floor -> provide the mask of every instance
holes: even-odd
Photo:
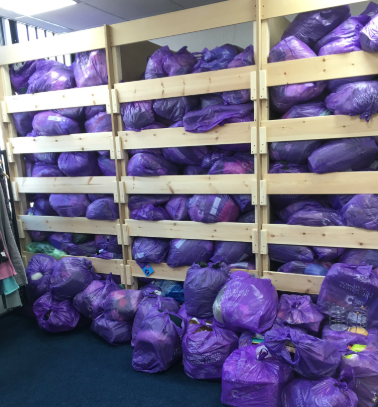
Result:
[[[135,372],[131,365],[132,349],[130,345],[114,348],[90,331],[88,325],[77,328],[73,331],[59,334],[51,334],[40,329],[33,318],[12,314],[0,317],[0,407],[115,407],[119,406],[136,407],[220,407],[221,382],[197,381],[186,376],[180,363],[176,365],[166,372],[152,375],[144,373]]]

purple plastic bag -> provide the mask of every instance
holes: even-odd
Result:
[[[155,123],[155,114],[153,110],[153,101],[149,100],[138,102],[129,102],[121,104],[121,113],[126,129],[136,131],[140,131],[144,127],[148,126]]]
[[[284,385],[293,379],[293,374],[290,368],[286,364],[271,356],[264,346],[249,346],[235,350],[224,363],[222,374],[222,391],[221,400],[224,405],[235,407],[277,407],[281,405],[281,395]]]
[[[187,313],[195,317],[202,318],[212,317],[213,313],[213,303],[223,285],[226,283],[229,273],[229,269],[227,265],[223,263],[201,263],[194,263],[188,270],[184,284],[184,288],[185,304]]]
[[[47,240],[47,239],[50,234],[49,232],[37,231],[30,231],[29,229],[28,233],[29,233],[32,240],[32,241],[41,242]],[[33,216],[47,216],[47,214],[39,209],[34,207],[28,208],[24,215]]]
[[[110,198],[105,198],[97,200],[91,203],[88,207],[86,211],[86,216],[88,219],[103,220],[117,220],[119,217],[119,209],[118,205],[114,201],[114,197],[108,197]]]
[[[164,76],[176,76],[190,74],[194,66],[197,62],[197,58],[193,54],[188,51],[186,46],[185,46],[175,53],[167,54],[163,60],[163,69],[167,75]]]
[[[86,194],[51,194],[49,200],[51,206],[60,216],[65,217],[82,217],[86,215],[87,207],[91,204]]]
[[[299,260],[295,260],[287,263],[283,265],[278,268],[277,272],[295,274],[304,274],[306,269],[312,263],[308,262],[304,262]]]
[[[353,344],[366,345],[368,344],[368,336],[355,332],[353,332],[353,327],[347,330],[343,331],[336,331],[330,328],[330,325],[327,324],[323,329],[322,334],[322,339],[330,342],[336,347],[340,349],[341,351],[346,352],[348,351],[348,346]]]
[[[155,373],[166,370],[178,361],[182,355],[182,349],[181,342],[184,330],[184,321],[175,314],[168,311],[159,310],[157,307],[153,307],[146,316],[141,325],[138,333],[135,339],[135,346],[133,354],[132,365],[135,370],[150,373]]]
[[[253,210],[254,209],[251,203],[251,195],[247,194],[236,194],[231,197],[235,200],[239,207],[242,213],[243,212],[249,212]]]
[[[345,115],[354,116],[359,115],[361,120],[362,119],[369,121],[372,115],[378,112],[378,98],[376,97],[378,90],[378,81],[361,81],[363,82],[348,83],[340,86],[326,98],[325,102],[329,110],[335,115]]]
[[[106,106],[104,105],[95,105],[91,106],[88,106],[84,108],[85,119],[88,121],[88,120],[102,112],[106,112]]]
[[[108,132],[112,132],[112,128],[111,115],[106,113],[107,112],[100,112],[85,122],[85,126],[87,134],[88,133]]]
[[[101,174],[98,167],[96,153],[94,152],[67,152],[65,153],[61,153],[58,160],[58,164],[59,168],[65,175],[70,177],[81,176],[97,176]]]
[[[306,406],[317,407],[322,407],[326,405],[334,407],[357,407],[358,403],[357,395],[348,386],[343,380],[339,380],[329,377],[313,381],[299,378],[297,378],[292,381],[283,389],[282,396],[282,407]]]
[[[213,256],[212,256],[211,260],[213,263],[222,262],[229,264],[236,263],[249,260],[253,258],[252,248],[250,242],[237,242],[221,241],[215,243]]]
[[[240,209],[229,195],[195,195],[187,201],[187,206],[189,214],[192,221],[206,223],[229,222],[235,222],[238,218],[240,213]]]
[[[205,132],[213,128],[218,125],[223,125],[227,119],[236,118],[242,118],[249,115],[253,110],[253,103],[246,103],[241,105],[229,105],[225,106],[221,105],[211,105],[203,109],[190,112],[185,115],[183,119],[183,122],[185,130],[190,132],[197,133]]]
[[[137,312],[135,316],[132,331],[132,336],[131,345],[134,346],[136,337],[145,318],[149,312],[154,306],[158,306],[159,310],[167,311],[175,314],[179,312],[179,305],[177,301],[172,298],[165,298],[155,291],[156,292],[149,292],[142,300],[139,304]]]
[[[310,103],[299,104],[292,107],[283,115],[281,119],[291,119],[308,117],[312,117],[325,116],[330,115],[330,111],[326,107],[325,102],[308,102]]]
[[[244,89],[242,90],[230,91],[226,91],[222,93],[222,98],[225,104],[230,105],[237,105],[249,102],[251,100],[250,89]]]
[[[337,210],[341,210],[341,208],[349,202],[354,196],[355,195],[330,195],[329,194],[328,199],[332,207]]]
[[[289,164],[291,163],[281,162],[274,162],[270,164],[269,173],[275,174],[286,173],[307,173],[309,172],[308,167],[307,165]]]
[[[374,269],[378,267],[378,250],[368,249],[346,249],[346,250],[341,257],[340,263],[343,263],[353,265],[361,265],[364,263],[368,265],[372,265]]]
[[[359,266],[340,263],[336,263],[330,269],[321,287],[317,304],[319,311],[329,316],[329,309],[333,304],[345,307],[348,311],[354,307],[363,306],[370,308],[376,307],[378,303],[378,275],[371,265],[361,265]],[[378,328],[378,315],[370,311],[368,318],[368,328]]]
[[[315,98],[323,93],[327,85],[327,81],[319,81],[317,82],[311,82],[287,85],[274,86],[270,88],[270,93],[272,106],[276,111],[284,113],[288,111],[292,107],[297,104],[305,102]],[[269,63],[316,57],[316,53],[311,50],[307,45],[295,36],[285,36],[285,32],[284,34],[283,39],[271,49],[269,56]]]
[[[17,131],[20,136],[25,137],[27,136],[27,134],[32,132],[33,128],[32,124],[33,122],[34,117],[36,114],[36,112],[21,112],[19,113],[13,113],[14,124]]]
[[[214,245],[212,241],[200,240],[195,240],[175,239],[170,240],[170,247],[168,255],[167,262],[168,266],[173,268],[177,267],[186,266],[190,266],[195,263],[205,262],[204,263],[209,262],[213,252]]]
[[[186,166],[183,171],[183,175],[200,175],[207,174],[207,170],[199,166]]]
[[[105,49],[76,53],[74,62],[72,65],[72,69],[75,76],[76,83],[78,88],[86,87],[104,85],[108,84],[107,66]]]
[[[242,117],[231,117],[225,120],[224,123],[225,124],[234,123],[253,122],[254,120],[254,112],[252,111],[246,115]],[[219,144],[218,147],[220,148]]]
[[[114,281],[111,272],[105,281],[103,280],[96,280],[92,281],[88,287],[83,291],[76,295],[73,300],[73,304],[76,309],[82,314],[86,317],[91,319],[95,319],[103,312],[102,306],[102,302],[106,300],[107,297],[111,292],[121,290],[118,286]]]
[[[97,159],[98,166],[100,170],[104,176],[116,176],[115,160],[113,159],[107,158],[106,156],[100,155]]]
[[[132,219],[150,221],[172,220],[170,219],[172,219],[168,212],[164,208],[160,207],[156,207],[151,204],[150,205],[146,205],[139,209],[133,210],[130,215],[131,220]]]
[[[158,148],[146,148],[144,149],[132,149],[128,150],[128,151],[130,155],[134,155],[140,153],[146,153],[162,155],[162,149]]]
[[[306,210],[306,211],[311,210],[315,210],[320,209],[320,211],[323,207],[323,206],[318,200],[314,199],[304,199],[306,200],[294,202],[286,207],[286,208],[276,211],[277,216],[286,223],[292,215],[299,211]]]
[[[67,117],[76,121],[81,121],[84,115],[84,107],[72,107],[74,108],[69,108],[53,109],[52,111],[61,115],[62,116]]]
[[[202,55],[200,59],[193,68],[192,73],[197,73],[202,72],[213,71],[222,69],[226,69],[231,62],[241,51],[235,46],[230,44],[225,44],[220,47],[216,47],[212,50],[205,48],[203,50],[200,54]]]
[[[173,122],[177,122],[183,120],[184,115],[189,112],[194,110],[199,104],[199,100],[197,96],[185,96],[181,97],[177,97],[158,99],[153,102],[153,110],[155,113],[157,115]]]
[[[235,56],[232,61],[228,64],[227,68],[236,68],[240,67],[253,65],[255,64],[254,57],[254,49],[252,45],[247,46],[242,52]]]
[[[208,93],[210,94],[206,94],[200,95],[200,109],[204,109],[209,106],[218,105],[223,105],[224,103],[222,96],[221,97],[222,93]]]
[[[208,174],[212,175],[219,174],[250,174],[254,173],[254,156],[248,152],[237,152],[231,157],[226,157],[216,161],[208,172]]]
[[[269,244],[269,254],[271,259],[278,262],[283,263],[287,263],[293,261],[297,261],[295,260],[306,262],[312,262],[314,259],[314,252],[309,247],[303,246],[281,245],[273,244]]]
[[[333,376],[336,372],[341,360],[342,355],[340,351],[330,343],[292,328],[277,328],[269,331],[265,334],[264,344],[268,349],[270,353],[290,365],[293,370],[302,376],[309,379],[315,379]],[[292,344],[291,346],[296,350],[293,357],[286,346],[289,340]]]
[[[308,158],[309,167],[310,171],[320,174],[332,172],[341,172],[349,170],[360,170],[369,166],[374,160],[378,152],[378,148],[372,137],[364,137],[360,138],[350,138],[335,140],[326,143],[313,152]]]
[[[153,238],[143,237],[139,237],[133,240],[132,253],[133,257],[137,262],[138,264],[149,263],[161,263],[165,261],[169,248],[169,239]]]
[[[32,125],[34,130],[38,136],[50,136],[75,134],[82,133],[79,125],[76,121],[69,118],[60,115],[51,111],[37,113],[34,117]]]
[[[91,326],[91,330],[98,335],[102,337],[105,341],[114,346],[118,346],[129,342],[131,338],[132,326],[133,325],[132,321],[116,321],[105,319],[104,315],[100,315],[92,322]]]
[[[161,156],[153,154],[140,153],[131,157],[131,158],[127,166],[127,174],[130,176],[153,176],[174,175],[178,175],[178,170],[177,166],[168,160]]]
[[[37,320],[38,324],[41,328],[53,333],[68,331],[74,329],[79,321],[80,317],[80,313],[74,308],[71,301],[67,300],[61,301],[55,300],[50,292],[47,292],[36,301],[33,306],[33,310]]]
[[[50,290],[50,286],[51,276],[57,261],[55,258],[44,254],[35,254],[30,260],[27,267],[25,271],[27,277],[28,283],[26,287],[27,296],[29,301],[33,302]]]
[[[213,309],[214,318],[219,323],[226,328],[236,332],[241,332],[248,330],[253,332],[262,333],[272,326],[276,317],[278,304],[278,296],[276,291],[270,280],[258,279],[243,271],[236,271],[230,275],[230,280],[223,286],[214,302]]]
[[[238,348],[238,336],[233,332],[217,326],[212,326],[205,323],[199,323],[195,324],[191,323],[188,327],[182,343],[184,371],[190,378],[202,380],[222,379],[222,367],[228,357],[234,350]]]
[[[177,164],[192,165],[201,165],[203,158],[207,155],[209,150],[206,146],[199,146],[197,147],[173,147],[163,148],[163,154],[166,159],[173,162]]]
[[[299,327],[314,335],[318,334],[320,329],[321,324],[325,316],[319,312],[313,303],[310,296],[306,295],[291,295],[283,294],[280,298],[277,315],[277,322],[280,324],[287,325],[291,327]]]
[[[26,93],[29,94],[52,91],[63,90],[76,87],[76,84],[73,71],[65,65],[59,62],[51,60],[38,60],[36,63],[36,71],[28,80],[29,85]]]
[[[269,155],[272,160],[277,161],[284,161],[292,164],[296,164],[305,165],[310,155],[322,145],[322,140],[300,140],[302,141],[274,142],[269,144]]]
[[[138,290],[127,289],[123,290],[111,291],[104,301],[102,307],[104,310],[104,314],[105,318],[109,320],[120,321],[125,321],[125,322],[133,320],[138,309],[139,304],[143,298],[142,292]]]
[[[282,36],[282,39],[292,36],[294,36],[312,48],[314,44],[341,24],[342,22],[351,17],[350,9],[349,5],[342,6],[321,10],[299,13],[286,29]]]
[[[97,251],[96,246],[94,240],[90,241],[84,243],[76,244],[68,242],[62,242],[61,246],[61,250],[72,256],[76,256],[91,257],[97,254]]]
[[[145,72],[145,79],[152,79],[164,77],[168,76],[168,75],[164,68],[164,62],[170,57],[174,55],[170,50],[168,46],[164,46],[154,52],[148,60]]]
[[[242,348],[253,345],[252,344],[252,340],[255,336],[255,334],[249,331],[245,331],[240,335],[239,339],[238,348]]]
[[[63,250],[61,248],[62,243],[72,243],[72,234],[70,233],[52,233],[48,238],[48,242],[57,249],[59,250]]]
[[[355,195],[348,203],[344,205],[340,211],[342,215],[345,219],[348,226],[356,227],[371,230],[378,230],[378,195],[366,194],[360,195]]]
[[[52,208],[49,202],[49,197],[43,198],[42,196],[41,198],[37,198],[34,202],[34,208],[36,208],[40,210],[46,214],[48,216],[58,216],[57,212]]]
[[[237,222],[240,223],[255,223],[255,211],[253,210],[250,212],[242,213],[240,217],[238,218]]]
[[[328,226],[345,226],[345,222],[343,218],[338,211],[332,209],[326,208],[316,208],[312,210],[302,210],[295,213],[288,219],[287,224],[290,225],[297,225],[317,227]]]
[[[230,157],[235,153],[231,151],[214,150],[210,150],[203,159],[201,165],[202,168],[206,169],[210,169],[217,161],[226,157]]]
[[[96,200],[108,197],[110,197],[113,195],[109,194],[88,194],[88,197],[90,202],[94,202]]]
[[[24,94],[28,88],[29,82],[28,84],[29,79],[35,72],[37,64],[37,61],[27,61],[23,63],[12,64],[9,72],[10,76],[11,83],[14,90],[19,94]]]
[[[162,205],[168,202],[172,197],[172,195],[133,195],[129,197],[129,199],[128,206],[130,210],[131,211],[142,208],[143,206],[153,204],[151,205],[157,206]]]
[[[56,300],[60,301],[73,299],[77,294],[85,289],[92,281],[100,278],[94,271],[91,261],[85,258],[71,257],[63,257],[57,263],[52,274],[50,290],[52,295]]]
[[[374,16],[370,22],[366,24],[364,28],[361,30],[359,38],[362,50],[373,53],[378,52],[378,16]]]
[[[302,200],[309,199],[313,196],[311,195],[288,195],[284,194],[286,195],[271,195],[270,198],[271,203],[276,210],[282,209],[294,203]]]
[[[342,255],[346,249],[342,248],[330,247],[314,247],[312,248],[316,254],[318,258],[324,261],[331,261],[336,259]]]
[[[189,198],[185,195],[180,195],[176,196],[173,196],[167,203],[165,207],[166,210],[170,216],[172,220],[182,221],[190,219],[186,203],[187,203],[188,199]]]
[[[65,176],[60,170],[57,165],[47,164],[46,164],[42,162],[38,162],[34,165],[32,173],[32,177],[63,177]]]

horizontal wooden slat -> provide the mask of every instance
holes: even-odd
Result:
[[[105,36],[103,27],[96,28],[85,30],[44,38],[39,38],[38,41],[25,42],[2,47],[0,57],[0,65],[4,65],[55,56],[75,53],[79,52],[105,48]]]
[[[266,19],[280,16],[284,16],[309,11],[324,9],[332,7],[335,7],[347,4],[352,4],[362,2],[366,0],[262,0],[262,19]]]
[[[264,178],[266,181],[267,194],[347,194],[378,194],[378,172],[340,172],[341,173],[315,174],[311,173],[297,174],[267,174]]]
[[[257,127],[254,122],[227,124],[223,126],[218,126],[207,132],[203,133],[194,133],[186,132],[183,127],[158,129],[144,130],[140,132],[124,131],[117,132],[121,140],[123,149],[157,148],[210,145],[247,143],[251,143],[251,128]]]
[[[91,257],[87,257],[92,263],[94,267],[96,272],[102,274],[108,274],[112,273],[114,275],[123,275],[123,260],[117,260],[113,259],[107,260],[99,258]],[[32,257],[38,253],[31,253],[26,251],[22,253],[27,259],[28,263]],[[78,256],[66,256],[69,257],[80,257]]]
[[[109,99],[108,85],[82,88],[76,88],[56,91],[31,94],[8,96],[4,98],[7,106],[7,113],[49,110],[61,108],[77,107],[107,104]]]
[[[191,239],[211,240],[222,241],[229,241],[252,242],[252,229],[256,228],[256,224],[231,223],[223,222],[212,224],[206,224],[198,222],[184,221],[160,221],[154,222],[148,221],[128,220],[124,223],[126,223],[129,235],[136,237],[153,237],[168,238]]]
[[[57,178],[49,177],[16,177],[15,180],[17,183],[19,193],[75,193],[94,194],[98,193],[113,194],[115,190],[115,186],[116,176],[99,176],[97,177],[55,177]]]
[[[251,85],[251,72],[256,70],[255,66],[248,66],[244,67],[192,74],[140,81],[121,83],[115,84],[115,89],[117,90],[119,102],[130,102],[154,99],[203,94],[244,89],[250,89]]]
[[[255,0],[234,0],[232,3],[222,2],[205,6],[140,19],[117,24],[111,26],[111,45],[115,46],[182,34],[237,24],[248,22],[256,19],[255,4]]]
[[[262,121],[262,127],[266,127],[267,138],[267,142],[291,141],[313,139],[329,139],[374,136],[378,135],[378,118],[375,114],[369,122],[362,120],[358,117],[352,117],[340,115],[332,116],[313,117],[294,119]]]
[[[183,175],[173,176],[149,177],[122,177],[122,180],[125,184],[127,193],[130,194],[216,194],[252,194],[252,181],[256,179],[256,175],[231,175],[223,174],[221,175],[205,175],[187,176]]]
[[[378,54],[360,51],[350,53],[331,55],[273,63],[265,64],[262,69],[267,71],[267,86],[273,86],[317,81],[366,75],[378,74]]]
[[[263,224],[262,229],[267,231],[267,243],[276,244],[315,246],[351,248],[378,249],[378,231],[372,231],[358,228],[348,227],[329,226],[321,227],[312,227],[297,225],[267,224]]]
[[[92,220],[82,217],[73,218],[65,217],[34,216],[25,215],[21,215],[20,218],[23,224],[23,230],[29,230],[55,232],[82,233],[94,234],[117,235],[116,226],[119,222],[119,220],[112,221],[96,220]]]
[[[112,132],[102,132],[100,133],[93,133],[73,134],[65,136],[18,137],[10,138],[10,142],[13,148],[13,154],[43,153],[48,152],[59,152],[90,151],[109,150],[110,142],[112,136]]]
[[[321,285],[324,280],[324,277],[318,276],[314,276],[284,273],[268,271],[263,271],[263,278],[270,279],[275,287],[278,291],[283,291],[299,293],[308,294],[319,294],[320,289]]]

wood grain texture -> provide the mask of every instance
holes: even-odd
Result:
[[[324,280],[324,277],[318,276],[301,275],[297,274],[282,273],[269,271],[263,271],[263,278],[271,280],[273,285],[275,286],[276,290],[280,291],[297,293],[306,294],[319,294],[321,285]]]

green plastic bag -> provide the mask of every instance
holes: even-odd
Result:
[[[67,253],[63,251],[57,249],[48,242],[44,241],[46,242],[33,242],[26,246],[26,250],[33,253],[43,253],[51,256],[59,260],[60,259],[65,256],[67,256]]]

